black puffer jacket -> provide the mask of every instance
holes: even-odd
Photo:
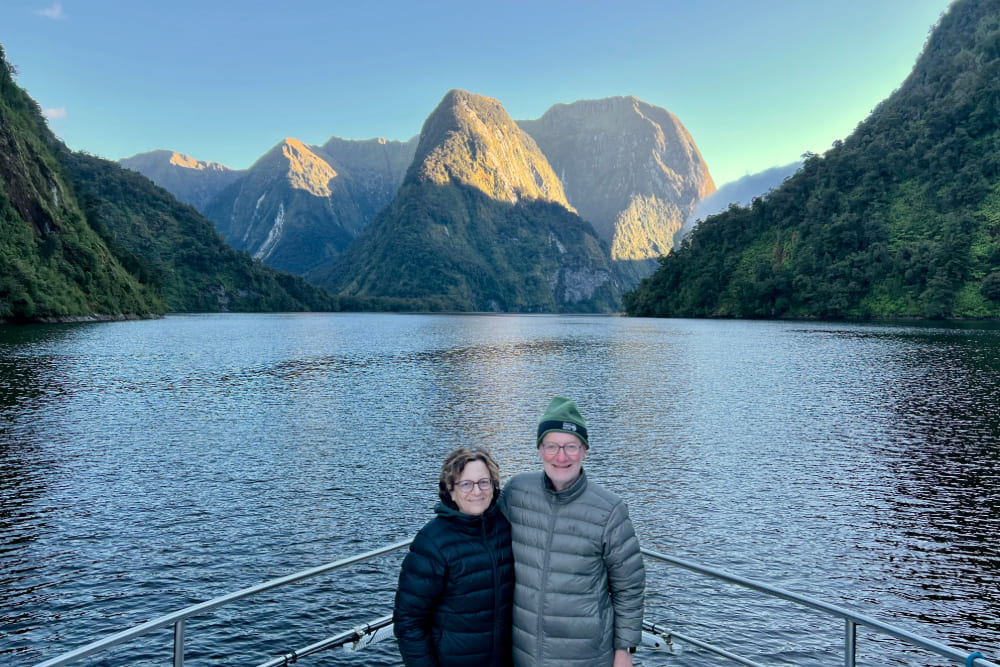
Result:
[[[494,503],[482,516],[465,515],[439,502],[434,511],[438,514],[418,532],[403,563],[396,595],[394,613],[394,631],[406,667],[462,667],[477,666],[504,667],[511,664],[510,634],[514,575],[510,525]]]

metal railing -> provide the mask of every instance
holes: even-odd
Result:
[[[799,605],[830,616],[838,617],[844,621],[844,667],[855,667],[857,651],[857,627],[862,626],[940,656],[965,667],[1000,667],[978,652],[965,653],[939,642],[835,605],[647,549],[641,549],[644,556],[718,580],[746,588]],[[219,607],[264,591],[273,589],[381,556],[408,546],[412,538],[387,546],[269,581],[191,606],[101,639],[38,664],[34,667],[55,667],[74,663],[82,659],[173,624],[173,667],[183,667],[185,623],[188,618],[204,614]],[[647,621],[644,625],[644,637],[663,638],[649,642],[650,646],[671,646],[673,640],[688,643],[737,663],[754,667],[761,667],[758,663],[706,642]],[[386,634],[389,617],[383,617],[375,622],[315,643],[301,650],[272,660],[264,665],[280,665],[333,646],[357,639],[370,628]]]
[[[999,667],[978,652],[964,653],[944,644],[847,609],[812,598],[684,560],[642,548],[642,553],[646,556],[690,571],[756,591],[806,607],[825,614],[841,618],[844,622],[844,667],[855,667],[857,656],[857,626],[864,626],[881,634],[893,637],[967,667]],[[734,659],[720,648],[699,641],[694,643],[708,651]],[[672,633],[675,638],[682,638],[676,633]]]
[[[278,578],[182,609],[121,632],[111,635],[49,660],[40,663],[35,667],[54,667],[71,664],[83,658],[172,624],[174,628],[173,667],[184,667],[184,637],[185,623],[188,618],[202,614],[227,604],[262,592],[307,579],[338,569],[374,558],[408,546],[412,542],[412,538],[391,545]]]

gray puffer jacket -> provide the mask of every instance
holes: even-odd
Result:
[[[639,546],[624,501],[595,483],[588,483],[585,472],[571,487],[556,492],[543,472],[518,474],[505,485],[499,504],[511,523],[515,571],[513,626],[513,655],[515,667],[558,665],[568,667],[610,667],[615,650],[640,645],[645,573]]]

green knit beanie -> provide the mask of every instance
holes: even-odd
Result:
[[[543,436],[549,432],[556,431],[574,434],[580,438],[584,446],[589,450],[586,423],[574,402],[566,398],[557,396],[552,399],[542,417],[538,426],[536,446],[540,446]]]

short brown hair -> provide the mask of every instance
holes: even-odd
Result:
[[[469,463],[475,461],[481,461],[486,465],[493,485],[493,495],[491,504],[498,499],[500,487],[499,466],[486,449],[477,446],[469,447],[463,446],[452,451],[446,458],[443,464],[439,480],[439,498],[448,506],[454,509],[459,508],[451,496],[451,491],[454,487],[457,480]]]

